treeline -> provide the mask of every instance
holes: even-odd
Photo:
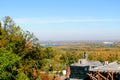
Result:
[[[106,47],[87,47],[89,46],[85,47],[86,46],[81,47],[77,47],[73,46],[75,47],[71,47],[67,46],[69,47],[56,47],[58,48],[69,53],[73,52],[74,55],[79,54],[81,54],[81,58],[84,56],[82,56],[85,51],[87,54],[87,59],[90,60],[97,60],[102,62],[107,61],[109,62],[118,61],[119,64],[120,62],[120,48],[118,47],[108,47],[110,46]],[[81,45],[76,45],[79,46]]]
[[[28,31],[23,31],[20,26],[17,26],[13,20],[8,16],[7,16],[3,18],[2,19],[0,22],[0,80],[42,80],[42,79],[44,80],[40,73],[42,71],[47,72],[54,71],[58,71],[58,72],[66,68],[66,66],[70,66],[69,65],[78,61],[78,59],[83,58],[83,52],[87,52],[89,61],[90,60],[111,61],[119,60],[120,53],[119,48],[90,48],[86,47],[78,49],[69,49],[71,48],[65,49],[54,47],[49,47],[45,48],[40,45],[39,40],[35,37],[33,33],[31,33]]]

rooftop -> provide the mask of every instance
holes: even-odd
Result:
[[[115,72],[120,72],[120,63],[119,65],[116,61],[102,66],[99,66],[90,70],[91,71],[95,71],[108,72],[106,71]]]
[[[103,64],[99,61],[89,61],[86,59],[79,59],[78,63],[74,63],[70,65],[73,66],[102,66]]]

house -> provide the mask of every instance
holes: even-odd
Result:
[[[87,75],[87,74],[90,70],[99,66],[100,66],[104,65],[100,62],[98,61],[89,61],[86,59],[80,59],[78,62],[70,65],[70,69],[71,73],[70,74],[70,80],[73,80],[84,79],[90,76]]]
[[[117,61],[109,63],[106,61],[105,62],[103,65],[101,62],[97,61],[89,61],[86,59],[80,59],[77,63],[71,64],[70,69],[71,73],[70,74],[70,80],[92,80],[90,79],[95,80],[120,80],[120,64],[117,63]]]

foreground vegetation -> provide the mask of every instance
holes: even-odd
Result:
[[[49,47],[45,48],[41,46],[37,38],[33,34],[28,31],[24,31],[19,27],[21,26],[17,26],[12,19],[8,16],[7,16],[3,18],[2,19],[0,23],[0,79],[5,80],[34,80],[32,79],[41,80],[46,80],[44,79],[44,75],[41,74],[43,72],[49,73],[51,71],[60,71],[64,69],[71,64],[78,61],[78,59],[82,58],[83,52],[87,52],[89,61],[90,60],[98,60],[102,62],[107,60],[109,62],[117,60],[119,61],[120,57],[120,51],[119,47],[80,47],[76,49],[77,48],[64,47],[66,48],[60,47]],[[55,75],[53,74],[50,75],[52,77]],[[45,76],[45,77],[46,79],[47,77]],[[45,75],[47,75],[48,76],[46,73]]]

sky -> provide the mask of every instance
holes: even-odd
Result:
[[[36,37],[39,38],[40,41],[46,41],[51,40],[51,41],[70,40],[120,40],[120,0],[1,0],[0,5],[0,18],[3,19],[1,18],[5,16],[9,16],[15,21],[16,25],[19,25],[25,31],[29,31],[35,34]]]

